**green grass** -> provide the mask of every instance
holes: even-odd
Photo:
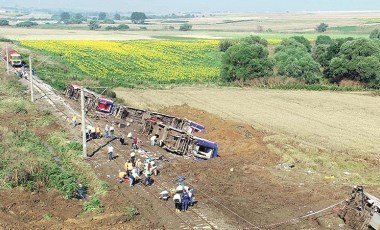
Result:
[[[380,18],[368,18],[370,19],[365,19],[365,24],[379,24],[380,22]]]
[[[83,206],[83,210],[87,213],[91,212],[102,213],[104,211],[104,207],[102,205],[100,200],[96,197],[92,197],[89,201],[85,202]]]
[[[48,140],[43,140],[34,133],[33,129],[45,127],[55,122],[54,118],[48,110],[38,111],[36,107],[30,101],[28,96],[25,100],[22,96],[25,89],[18,81],[9,79],[0,79],[0,116],[14,117],[8,122],[0,122],[0,188],[5,188],[24,187],[31,191],[37,190],[54,188],[60,192],[64,197],[69,198],[73,197],[76,192],[78,184],[81,183],[89,186],[91,193],[98,194],[102,194],[108,190],[108,186],[97,178],[90,165],[82,160],[82,145],[75,141],[71,141],[63,130],[50,130],[50,132]],[[50,152],[48,145],[49,144],[55,152]]]

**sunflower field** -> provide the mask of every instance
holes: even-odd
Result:
[[[105,41],[77,40],[25,40],[20,41],[21,45],[31,49],[41,51],[67,63],[83,75],[99,81],[121,86],[128,84],[135,84],[156,83],[160,84],[171,83],[213,82],[219,77],[220,59],[220,54],[218,51],[219,40],[149,40],[127,41]]]

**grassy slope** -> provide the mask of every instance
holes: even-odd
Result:
[[[98,180],[89,165],[81,160],[81,146],[79,143],[70,141],[67,134],[55,124],[55,119],[47,109],[42,111],[35,105],[31,104],[28,99],[22,96],[25,89],[21,86],[19,82],[8,77],[2,77],[0,80],[0,112],[1,120],[6,122],[0,122],[0,160],[0,187],[26,187],[30,190],[40,189],[41,187],[56,188],[59,192],[66,197],[71,197],[76,190],[78,183],[82,183],[88,186],[92,193],[100,193],[104,192],[104,183]],[[53,146],[49,152],[48,145]],[[50,133],[49,137],[46,136],[46,131]],[[53,157],[51,150],[55,150]]]

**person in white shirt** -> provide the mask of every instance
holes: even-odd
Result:
[[[173,198],[173,200],[175,204],[175,206],[176,212],[180,212],[181,210],[181,197],[180,193],[176,193]]]
[[[154,135],[150,138],[150,143],[152,147],[153,145],[154,147],[155,143],[157,137],[158,136]]]
[[[113,147],[110,143],[108,146],[108,161],[114,160],[113,159]]]

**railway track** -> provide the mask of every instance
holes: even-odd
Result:
[[[33,83],[34,88],[38,93],[37,101],[42,99],[46,100],[54,110],[58,116],[66,121],[70,121],[70,119],[74,114],[79,115],[70,105],[65,102],[65,99],[60,96],[58,92],[34,76]],[[178,229],[218,229],[218,226],[210,220],[203,214],[201,209],[197,208],[193,208],[189,209],[187,213],[179,213],[179,214],[174,211],[174,205],[171,204],[170,201],[166,202],[162,201],[162,205],[173,215],[179,220]],[[133,189],[133,193],[141,199],[143,200],[158,199],[158,195],[160,191],[157,186],[163,187],[163,184],[160,184],[159,180],[155,180],[155,186],[150,187],[146,187],[140,184],[136,186],[143,191],[147,195],[143,195],[135,189]],[[129,195],[126,189],[124,193],[122,186],[117,187],[121,189],[116,191],[123,196]],[[15,68],[11,67],[11,72],[17,73],[22,68]],[[124,168],[124,163],[118,163],[119,168]],[[97,140],[93,142],[100,146],[104,146]],[[121,148],[113,147],[120,152],[122,152]],[[175,156],[168,156],[171,160],[175,159]],[[29,75],[28,78],[23,80],[30,82]],[[132,203],[138,207],[137,201]],[[87,119],[88,123],[92,120]]]
[[[174,204],[170,201],[160,201],[162,206],[166,209],[171,213],[177,217],[180,222],[177,229],[219,229],[217,225],[212,221],[203,213],[201,208],[190,208],[187,212],[183,213],[176,213],[174,210]],[[168,186],[169,182],[160,180],[163,178],[156,178],[153,185],[147,187],[141,184],[137,184],[134,186],[143,192],[143,194],[138,192],[134,189],[131,190],[141,199],[146,199],[145,195],[153,199],[158,199],[158,195],[161,191],[160,187],[161,188],[168,188],[174,186]],[[115,150],[121,155],[126,155],[125,152],[127,152],[127,156],[129,156],[129,151],[119,148],[113,145]],[[126,159],[122,162],[119,160],[114,160],[119,168],[124,168],[124,162],[127,160]],[[97,144],[97,146],[102,146],[105,144],[100,143],[99,139],[90,141]]]

